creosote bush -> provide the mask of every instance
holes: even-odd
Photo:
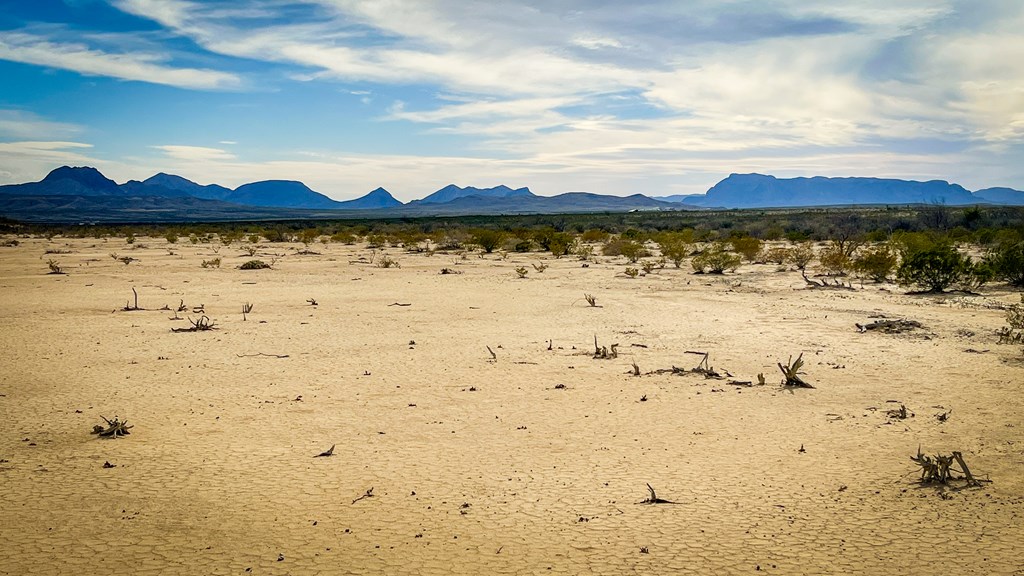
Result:
[[[727,252],[722,244],[718,243],[700,253],[692,258],[691,264],[695,272],[699,274],[709,273],[714,274],[722,274],[726,271],[734,271],[740,266],[741,262],[740,256]]]
[[[762,242],[757,238],[749,236],[743,236],[741,237],[732,237],[729,241],[734,251],[740,255],[745,262],[754,262],[758,257],[762,248]]]
[[[914,287],[922,291],[936,293],[941,292],[954,285],[970,280],[976,273],[975,265],[970,258],[959,253],[954,247],[947,245],[938,245],[931,248],[910,254],[904,258],[897,271],[897,281],[902,286]]]
[[[870,279],[875,282],[885,282],[896,267],[898,260],[897,254],[887,245],[880,245],[860,251],[853,260],[852,267],[855,272]]]
[[[814,252],[808,243],[801,243],[788,249],[786,257],[786,262],[792,264],[799,270],[804,270],[809,263],[814,259]]]
[[[1024,240],[1015,242],[1005,241],[992,248],[983,260],[985,265],[996,279],[1003,281],[1015,286],[1024,286]]]

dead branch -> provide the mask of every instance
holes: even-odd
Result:
[[[780,370],[784,375],[783,386],[788,387],[815,388],[812,385],[802,380],[799,376],[804,373],[800,371],[804,364],[801,353],[794,362],[790,355],[788,365],[784,365],[781,363],[777,363]]]
[[[283,358],[288,358],[289,355],[268,354],[260,352],[253,354],[236,354],[236,356],[241,358],[244,357],[259,357],[264,356],[262,357]]]
[[[954,480],[965,479],[968,487],[980,486],[981,480],[976,479],[971,473],[959,451],[953,451],[951,455],[939,455],[927,456],[922,453],[919,445],[917,455],[909,458],[921,468],[920,483],[925,484],[935,483],[946,484]],[[952,472],[958,472],[964,475],[962,479],[954,476]],[[961,467],[958,471],[952,467],[954,462]]]
[[[910,320],[896,319],[898,320],[880,320],[866,324],[855,324],[859,332],[862,333],[873,330],[878,330],[889,334],[900,333],[923,327],[921,323],[916,321]]]
[[[107,426],[97,425],[94,426],[91,433],[101,437],[114,438],[131,434],[129,430],[134,426],[128,426],[126,420],[122,421],[115,417],[112,421],[100,416],[106,422]]]
[[[815,289],[830,289],[857,290],[850,284],[844,284],[838,279],[834,280],[834,283],[830,284],[824,279],[819,282],[808,278],[804,270],[801,270],[801,274],[808,286],[808,288]]]
[[[489,346],[485,346],[490,354],[491,356],[491,362],[496,362],[497,359],[496,354]]]
[[[359,501],[363,499],[373,497],[373,487],[369,489],[362,495],[352,501],[352,505]]]
[[[319,457],[329,457],[333,456],[334,448],[335,450],[335,445],[332,444],[332,445],[329,449],[314,456],[314,458]]]
[[[188,319],[192,326],[187,328],[172,328],[171,332],[192,332],[212,330],[216,329],[214,322],[210,321],[209,317],[204,315],[195,320],[190,317]]]
[[[132,286],[132,290],[134,297],[134,306],[127,301],[125,307],[121,310],[126,311],[135,311],[142,310],[138,305],[138,295],[136,289]]]
[[[676,504],[676,502],[671,501],[660,498],[656,495],[655,489],[648,483],[646,485],[649,491],[649,497],[638,503],[643,504]]]
[[[392,306],[396,306],[405,307],[413,305],[410,303],[403,303],[395,302],[393,303],[388,305],[389,307]]]

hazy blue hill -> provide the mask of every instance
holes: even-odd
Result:
[[[705,198],[705,194],[689,194],[685,195],[675,194],[677,195],[659,196],[652,196],[653,199],[665,202],[681,203],[692,204],[696,202],[699,202]]]
[[[171,192],[167,195],[186,195],[198,198],[217,200],[224,200],[229,197],[232,192],[229,188],[214,184],[206,185],[201,185],[180,176],[163,173],[159,173],[141,182],[146,186],[159,188]]]
[[[922,204],[962,205],[976,203],[977,199],[968,191],[959,185],[937,180],[925,182],[905,180],[853,177],[849,178],[834,178],[820,177],[781,179],[773,176],[757,174],[732,174],[707,191],[705,199],[696,201],[703,206],[734,208],[818,206],[837,205]]]
[[[222,200],[234,203],[255,206],[272,207],[321,209],[340,208],[340,203],[310,189],[304,184],[297,181],[275,180],[270,180],[241,185]]]
[[[403,205],[403,203],[394,198],[386,189],[379,187],[374,190],[359,198],[351,200],[338,202],[336,207],[342,209],[377,209],[397,207]]]
[[[1008,205],[1024,205],[1024,191],[1021,191],[1005,187],[994,187],[992,188],[982,189],[974,192],[975,198],[979,201],[988,203]]]
[[[550,197],[538,196],[532,194],[502,197],[474,195],[459,197],[444,203],[411,202],[396,210],[396,213],[413,215],[512,214],[551,213],[572,213],[614,211],[676,209],[688,208],[687,206],[659,201],[639,194],[624,197],[578,192],[572,192]]]
[[[125,194],[114,181],[107,178],[94,168],[90,167],[73,167],[63,166],[52,171],[42,180],[38,182],[0,186],[0,194],[47,196],[56,195],[107,196],[121,196]]]
[[[466,187],[464,188],[451,184],[419,200],[412,202],[417,203],[430,204],[445,203],[459,198],[472,196],[498,198],[531,197],[536,197],[527,187],[512,189],[504,185],[484,189],[472,187]]]

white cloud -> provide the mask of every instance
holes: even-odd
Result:
[[[140,81],[193,89],[223,89],[236,88],[242,85],[238,76],[232,74],[213,70],[171,66],[166,64],[170,59],[167,55],[142,53],[113,53],[91,48],[80,42],[53,42],[46,38],[32,33],[6,31],[0,33],[0,59],[74,71],[85,75],[104,76],[127,80]]]
[[[151,147],[162,151],[172,158],[181,160],[192,161],[209,161],[232,160],[236,157],[232,154],[222,149],[215,148],[183,145],[157,145]]]
[[[82,127],[72,124],[57,122],[45,119],[31,112],[22,110],[0,109],[0,139],[8,139],[13,140],[35,138],[65,138],[77,135],[82,132]]]

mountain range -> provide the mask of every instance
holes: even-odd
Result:
[[[38,182],[0,186],[0,216],[26,221],[71,222],[149,222],[370,217],[393,217],[588,212],[605,211],[715,209],[896,204],[959,205],[990,204],[1024,205],[1024,192],[1008,188],[992,188],[970,192],[961,186],[943,181],[918,181],[870,178],[781,178],[759,174],[731,174],[703,194],[650,197],[643,195],[619,196],[572,192],[549,197],[535,195],[526,187],[515,189],[502,185],[491,188],[461,187],[450,184],[423,198],[403,204],[382,187],[353,200],[339,201],[313,190],[299,181],[272,180],[249,183],[233,189],[215,184],[201,185],[177,175],[160,173],[142,181],[132,180],[120,185],[93,168],[61,166]]]

